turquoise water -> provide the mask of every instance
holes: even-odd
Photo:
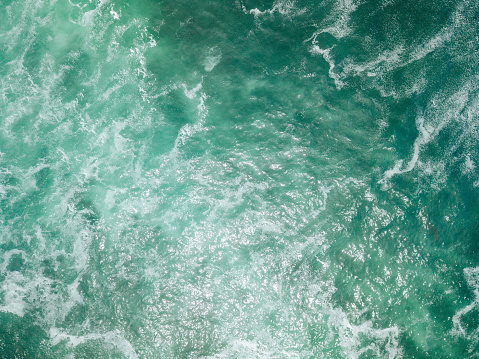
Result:
[[[479,3],[473,0],[330,0],[224,1],[148,0],[132,1],[86,0],[2,0],[0,10],[0,358],[479,358]]]

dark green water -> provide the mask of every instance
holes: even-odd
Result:
[[[472,0],[431,0],[219,1],[0,0],[0,358],[479,358],[479,3]]]

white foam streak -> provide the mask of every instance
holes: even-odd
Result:
[[[350,36],[354,29],[350,26],[350,16],[361,3],[353,0],[342,0],[337,2],[333,12],[318,28],[309,39],[305,40],[305,43],[311,41],[312,47],[311,54],[321,54],[330,65],[329,75],[335,82],[338,89],[343,88],[347,78],[363,74],[370,78],[374,77],[373,86],[377,88],[384,97],[400,98],[422,92],[426,84],[425,76],[418,75],[412,82],[408,88],[404,89],[399,93],[391,88],[391,84],[387,83],[388,74],[423,59],[435,51],[451,44],[462,31],[469,31],[464,27],[468,22],[464,20],[464,3],[459,3],[450,23],[433,36],[425,39],[412,47],[400,40],[393,49],[384,49],[370,61],[362,62],[356,62],[350,57],[344,60],[339,72],[334,59],[329,53],[325,56],[327,49],[318,51],[317,44],[317,37],[323,33],[329,33],[338,40]],[[333,25],[326,25],[332,21]]]
[[[88,264],[89,260],[89,250],[92,239],[92,234],[90,230],[85,229],[80,231],[75,237],[73,248],[73,255],[75,259],[75,267],[77,272],[80,273],[85,270]]]
[[[359,1],[355,0],[339,0],[332,13],[325,22],[329,22],[334,18],[334,24],[318,31],[316,36],[322,33],[328,33],[332,35],[337,39],[340,39],[350,35],[353,30],[349,25],[351,14],[356,10],[360,3]]]
[[[383,178],[380,182],[386,187],[389,179],[396,175],[407,173],[415,169],[420,162],[420,154],[424,147],[434,140],[445,127],[452,123],[461,123],[465,125],[464,131],[467,131],[468,122],[473,121],[476,117],[475,113],[476,109],[473,104],[473,109],[472,118],[469,111],[464,111],[468,106],[471,94],[476,90],[472,80],[448,98],[439,93],[430,101],[423,115],[417,115],[416,124],[418,135],[414,143],[411,158],[403,169],[403,160],[398,160],[392,169],[385,171]],[[424,170],[427,172],[430,167],[428,164]],[[468,157],[469,161],[467,163],[471,166],[472,160]]]
[[[474,332],[470,334],[463,327],[461,323],[461,317],[479,306],[479,267],[470,267],[464,269],[464,275],[469,286],[473,291],[475,297],[472,303],[461,309],[455,313],[452,319],[453,325],[453,329],[451,330],[451,334],[457,336],[457,335],[465,337],[471,340],[479,334],[479,327]]]
[[[59,289],[58,282],[44,276],[40,273],[36,273],[33,277],[26,277],[21,273],[15,270],[7,273],[3,282],[0,288],[3,295],[3,302],[0,306],[0,311],[7,312],[20,316],[24,315],[26,311],[32,308],[42,308],[42,315],[39,319],[40,323],[44,324],[48,326],[54,325],[56,321],[62,321],[74,306],[83,302],[83,300],[77,289],[79,281],[78,278],[71,284],[66,287],[68,295],[64,296],[66,293]],[[55,256],[65,254],[61,252],[50,254],[50,258]]]
[[[328,325],[335,328],[338,332],[340,340],[341,347],[346,357],[353,359],[357,359],[370,350],[378,357],[385,358],[384,354],[387,354],[387,359],[393,359],[402,357],[401,348],[400,350],[398,341],[399,333],[399,329],[397,326],[381,329],[373,328],[372,322],[367,321],[359,325],[355,325],[350,322],[344,312],[340,309],[331,309]],[[368,339],[374,341],[370,344],[361,348],[361,337],[365,335]],[[384,345],[384,351],[382,348]]]
[[[330,54],[330,51],[334,48],[322,49],[317,45],[313,45],[311,49],[310,50],[311,53],[317,55],[322,55],[324,59],[329,65],[329,75],[331,79],[333,79],[338,90],[339,90],[344,86],[344,82],[341,80],[340,75],[336,74],[334,70],[335,66],[334,60],[332,58]]]
[[[250,341],[239,339],[233,339],[223,351],[213,356],[208,357],[214,359],[227,359],[231,358],[246,359],[254,358],[263,359],[275,358],[276,357],[273,352],[267,350],[261,347],[258,343]]]
[[[27,307],[27,303],[24,301],[27,291],[24,287],[26,280],[22,274],[16,271],[7,274],[1,285],[1,289],[4,295],[4,304],[0,306],[0,311],[5,312],[9,312],[18,316],[23,316]]]
[[[418,161],[421,148],[431,140],[431,134],[424,126],[424,118],[420,116],[417,120],[417,124],[419,135],[416,139],[413,146],[413,153],[412,157],[404,169],[401,169],[402,165],[402,160],[398,161],[395,165],[393,169],[387,170],[384,174],[384,180],[389,180],[392,176],[409,172],[414,169]]]
[[[452,29],[447,28],[435,36],[424,43],[416,47],[413,52],[409,55],[409,59],[406,64],[409,64],[415,61],[417,61],[423,58],[434,51],[438,48],[442,47],[445,43],[451,40],[453,33]]]
[[[100,340],[117,348],[124,354],[126,358],[133,359],[137,359],[138,356],[134,348],[130,342],[126,340],[122,333],[118,330],[108,332],[103,334],[93,333],[81,336],[71,335],[67,334],[59,329],[54,327],[52,327],[49,332],[52,344],[56,345],[63,341],[67,341],[68,345],[74,347],[89,341],[94,340]]]
[[[221,60],[222,56],[222,54],[220,50],[216,48],[210,48],[208,52],[206,57],[203,63],[205,70],[205,71],[210,72],[218,65]]]
[[[272,8],[267,10],[261,11],[257,8],[251,9],[248,11],[243,5],[243,12],[254,15],[256,19],[261,16],[269,15],[273,15],[274,13],[278,13],[284,16],[295,16],[300,15],[306,11],[305,9],[297,10],[295,6],[295,1],[289,0],[276,0],[274,3]]]
[[[113,16],[114,20],[118,20],[120,19],[120,15],[116,12],[113,9],[113,7],[110,11],[110,14]]]
[[[199,82],[194,88],[190,90],[188,90],[186,84],[182,83],[181,86],[183,87],[185,95],[191,100],[196,98],[197,97],[196,93],[202,88],[202,82]]]
[[[79,23],[82,27],[83,26],[89,27],[94,25],[94,18],[99,15],[100,15],[103,8],[108,2],[109,4],[109,0],[99,0],[97,5],[95,9],[83,13],[82,17]],[[75,4],[70,1],[72,0],[69,0],[69,3],[73,6],[77,7],[82,10],[86,6],[80,6],[79,4]]]
[[[181,127],[177,136],[174,147],[170,154],[173,158],[177,158],[178,154],[179,148],[185,145],[191,137],[195,135],[198,132],[205,131],[206,129],[203,125],[208,112],[208,110],[205,104],[205,101],[207,97],[205,93],[201,92],[199,99],[197,93],[201,90],[202,86],[202,82],[200,82],[192,89],[190,91],[184,83],[180,84],[184,91],[185,96],[189,99],[198,101],[197,108],[197,122],[193,124],[187,124]],[[178,86],[173,87],[178,89]]]
[[[23,250],[13,249],[3,253],[2,258],[3,256],[3,262],[0,266],[0,273],[5,274],[7,269],[6,269],[9,263],[10,259],[12,255],[21,255],[23,260],[27,259],[26,258],[26,254]]]

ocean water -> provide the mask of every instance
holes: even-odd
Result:
[[[192,0],[0,0],[0,358],[441,358],[479,358],[479,3],[474,0]]]

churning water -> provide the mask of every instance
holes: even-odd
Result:
[[[479,3],[475,0],[137,0],[0,0],[0,358],[479,358]]]

